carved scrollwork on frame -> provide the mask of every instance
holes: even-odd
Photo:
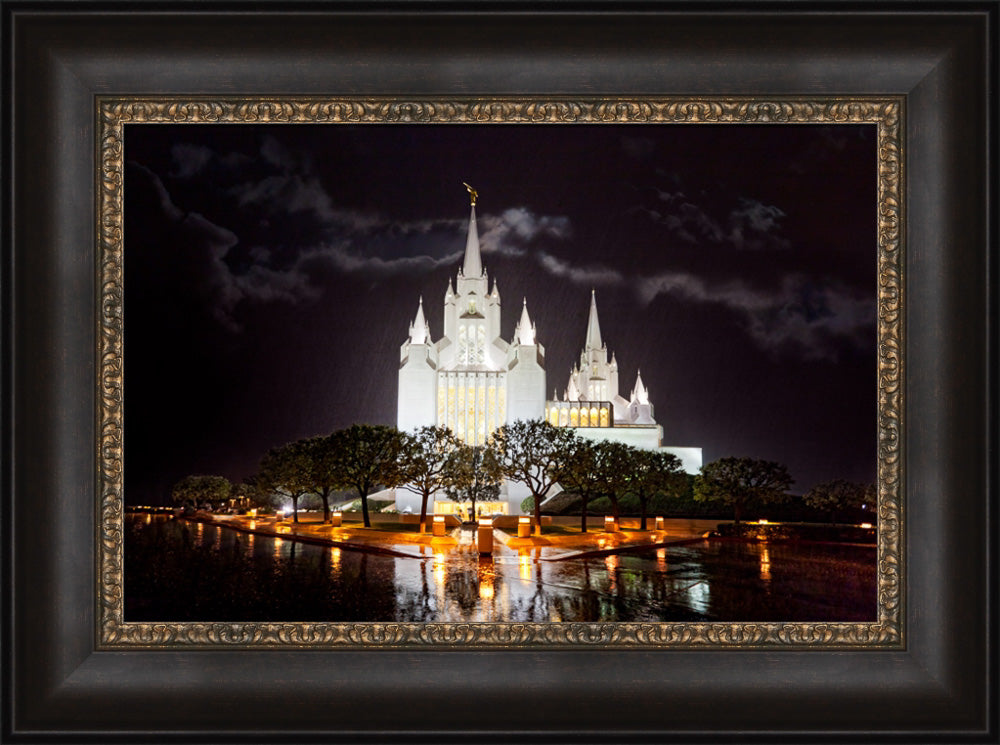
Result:
[[[730,97],[672,98],[452,98],[430,99],[363,98],[129,98],[97,99],[99,170],[97,175],[98,317],[98,389],[100,442],[95,457],[99,483],[97,532],[99,613],[98,645],[115,648],[191,646],[373,648],[426,647],[543,647],[558,646],[652,648],[891,648],[903,645],[903,514],[901,473],[904,362],[902,313],[903,215],[903,110],[900,98],[751,99]],[[127,623],[123,617],[123,273],[123,137],[125,125],[165,123],[303,123],[404,124],[413,122],[478,124],[697,124],[701,123],[870,124],[877,126],[877,187],[878,578],[877,620],[867,623]]]

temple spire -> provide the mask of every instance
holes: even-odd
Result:
[[[467,240],[462,271],[463,276],[467,278],[477,278],[483,276],[483,270],[481,258],[475,206],[478,194],[472,188],[464,184],[470,193],[471,201],[471,209]]]
[[[597,312],[595,293],[593,289],[587,330],[585,349],[601,349],[603,346]]]
[[[518,344],[523,345],[533,345],[535,342],[535,330],[531,323],[526,304],[526,297],[523,301],[522,314],[515,333],[515,339]]]
[[[644,405],[649,404],[648,392],[641,378],[641,372],[637,370],[637,376],[635,385],[632,392],[632,400]]]
[[[414,323],[410,325],[410,344],[424,344],[429,342],[429,332],[423,311],[422,300],[421,295]]]

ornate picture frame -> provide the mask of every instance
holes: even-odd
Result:
[[[759,646],[892,648],[903,645],[902,602],[901,438],[903,361],[902,224],[904,143],[902,98],[756,99],[727,97],[617,99],[612,97],[546,98],[312,98],[284,99],[106,98],[97,98],[101,184],[99,196],[100,333],[101,447],[98,456],[101,478],[102,538],[100,548],[101,644],[109,647],[157,645],[370,646],[547,646],[554,645],[666,647]],[[130,623],[123,619],[123,518],[122,470],[127,454],[123,453],[123,301],[124,127],[162,123],[237,124],[501,124],[574,124],[691,126],[701,124],[875,124],[877,129],[877,291],[878,481],[878,618],[874,623],[823,622],[629,623],[317,623],[208,622],[188,623]]]
[[[18,0],[0,4],[3,42],[3,176],[2,348],[4,613],[2,739],[20,742],[466,742],[471,739],[596,742],[702,741],[991,742],[997,738],[996,583],[997,299],[995,164],[997,3],[918,2],[898,7],[797,2],[788,5],[628,3],[477,4],[460,12],[446,2],[297,4],[129,5]],[[553,625],[482,632],[466,627],[406,627],[213,624],[128,626],[120,616],[122,442],[120,344],[122,305],[115,202],[114,129],[130,101],[154,116],[224,116],[226,102],[257,101],[247,117],[296,116],[278,102],[314,101],[549,102],[547,116],[597,115],[567,102],[633,102],[611,116],[664,115],[639,102],[703,102],[677,116],[732,115],[724,101],[771,103],[752,115],[823,115],[813,104],[863,102],[837,116],[859,116],[875,101],[899,107],[887,178],[898,179],[899,202],[885,202],[884,286],[879,287],[880,335],[880,438],[880,576],[886,578],[878,623],[858,629],[712,625],[696,630],[632,627],[567,628],[553,644],[541,638]],[[379,116],[430,116],[429,110],[403,106]]]

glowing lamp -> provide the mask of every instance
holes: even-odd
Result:
[[[433,535],[437,537],[443,537],[445,534],[445,516],[435,516],[433,519]]]
[[[528,517],[519,517],[518,520],[518,533],[517,531],[518,538],[525,538],[530,537],[531,529],[531,519]]]
[[[477,535],[477,547],[480,555],[491,554],[493,550],[493,534],[492,521],[488,519],[479,519]]]
[[[255,518],[257,515],[257,508],[254,508],[250,510],[249,509],[248,514],[251,518]]]
[[[616,519],[612,516],[605,516],[604,523],[605,521],[605,531],[614,533],[618,531],[618,525]]]
[[[759,521],[758,519],[758,524],[762,525],[766,525],[769,524],[767,519],[760,519]]]
[[[863,523],[858,526],[864,529],[871,529],[874,525],[870,523]]]
[[[331,526],[336,527],[340,527],[342,524],[342,511],[334,511],[331,515],[331,521],[330,519]]]

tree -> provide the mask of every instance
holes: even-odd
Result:
[[[599,444],[574,435],[574,439],[567,446],[559,476],[559,482],[565,491],[578,495],[581,501],[581,532],[587,532],[587,513],[588,503],[593,499],[603,494],[603,481],[598,473]]]
[[[597,465],[596,474],[598,481],[598,493],[610,500],[614,517],[616,521],[620,519],[620,498],[626,495],[629,491],[632,478],[631,471],[634,465],[633,454],[637,449],[623,443],[615,442],[602,442],[597,444]]]
[[[404,481],[402,487],[421,496],[420,527],[422,533],[425,529],[428,502],[431,494],[446,488],[448,481],[448,470],[449,460],[460,444],[448,428],[443,427],[425,426],[418,429],[412,434],[403,436],[403,445],[400,461],[400,467]]]
[[[457,502],[471,501],[471,518],[475,519],[477,501],[496,501],[499,497],[503,476],[495,451],[489,447],[460,444],[458,448],[452,452],[446,467],[446,492],[449,498]]]
[[[321,498],[323,507],[323,523],[329,523],[331,515],[330,506],[330,495],[339,489],[339,479],[337,453],[337,446],[331,435],[310,438],[301,441],[307,465],[307,474],[308,490]]]
[[[405,476],[400,464],[404,446],[404,435],[394,427],[385,425],[356,425],[334,432],[330,436],[338,483],[341,488],[351,488],[357,491],[361,501],[364,526],[371,527],[367,496],[376,486],[393,487],[403,484]]]
[[[311,462],[307,440],[299,440],[271,450],[262,458],[257,479],[261,489],[291,500],[293,508],[293,521],[298,523],[298,500],[312,489],[310,476]]]
[[[696,501],[718,501],[733,506],[735,522],[740,523],[745,507],[752,501],[766,503],[780,499],[793,482],[785,466],[775,462],[743,457],[726,457],[702,466],[694,484],[694,497]]]
[[[855,514],[870,505],[875,505],[877,501],[876,489],[874,484],[857,483],[839,479],[835,479],[815,485],[803,497],[803,501],[810,507],[828,513],[831,523],[839,516],[843,521],[844,515]]]
[[[571,430],[554,426],[543,420],[519,420],[500,427],[494,435],[493,440],[502,474],[507,478],[525,485],[533,498],[536,529],[539,533],[541,529],[540,506],[559,477],[565,456],[575,436]]]
[[[214,503],[220,503],[228,499],[231,491],[231,484],[225,477],[213,475],[189,475],[180,480],[172,489],[171,494],[173,501],[177,503],[190,502],[196,509],[205,502]]]
[[[648,499],[656,494],[678,495],[686,485],[681,460],[673,454],[656,451],[633,449],[628,470],[631,477],[626,487],[627,492],[637,498],[640,504],[641,514],[640,530],[645,531],[647,526]]]

